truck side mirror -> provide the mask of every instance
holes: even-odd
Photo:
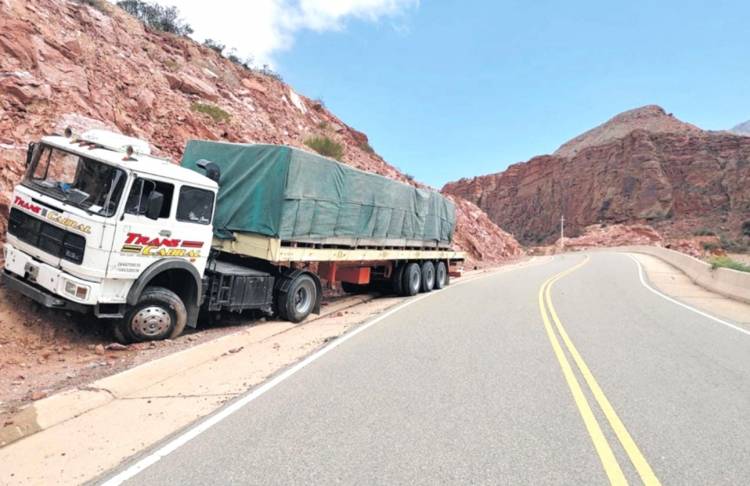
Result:
[[[154,220],[158,219],[162,209],[164,202],[164,195],[156,190],[150,192],[147,199],[146,206],[145,216],[150,219]]]
[[[30,142],[27,149],[26,160],[26,167],[29,167],[33,159],[34,155],[37,145],[38,144],[34,142]]]

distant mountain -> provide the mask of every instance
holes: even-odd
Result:
[[[561,212],[565,217],[566,229],[573,237],[592,224],[650,224],[668,238],[692,236],[695,232],[708,230],[739,238],[743,221],[750,221],[750,137],[739,137],[724,131],[718,132],[705,131],[675,118],[660,107],[651,105],[624,112],[564,144],[552,155],[543,155],[509,167],[504,172],[456,181],[445,185],[442,192],[462,197],[478,205],[497,224],[526,244],[552,243],[558,238]]]
[[[750,120],[736,126],[730,130],[733,133],[737,134],[750,136]]]
[[[599,146],[624,137],[634,130],[645,130],[652,133],[673,133],[696,134],[701,133],[701,129],[691,124],[679,120],[659,106],[655,105],[648,105],[626,111],[615,116],[606,122],[572,139],[561,146],[553,155],[564,157],[572,157],[587,147]]]

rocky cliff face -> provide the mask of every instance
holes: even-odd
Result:
[[[708,229],[739,238],[743,221],[750,220],[750,138],[722,132],[706,132],[678,121],[655,107],[647,107],[641,112],[637,110],[628,112],[562,146],[554,155],[535,157],[527,162],[512,165],[504,172],[446,184],[444,192],[466,198],[485,210],[493,221],[512,233],[520,241],[533,244],[550,243],[558,237],[561,213],[565,215],[567,232],[572,236],[579,234],[586,226],[597,223],[649,223],[667,237],[688,236],[701,229]],[[645,118],[648,129],[636,128]]]
[[[740,124],[734,127],[731,131],[733,133],[741,135],[745,135],[750,136],[750,121],[746,121],[746,122]]]
[[[321,103],[302,96],[274,76],[249,70],[188,39],[145,29],[140,22],[105,1],[91,2],[56,0],[2,0],[0,4],[0,167],[0,230],[4,231],[9,193],[22,174],[26,143],[43,135],[64,130],[67,125],[79,130],[94,126],[104,126],[150,141],[161,154],[178,161],[185,143],[190,138],[275,143],[304,147],[303,143],[309,136],[326,135],[344,146],[343,160],[350,165],[406,182],[405,176],[372,151],[366,135],[348,126],[327,110]],[[473,238],[466,233],[486,235],[466,248],[474,259],[501,258],[492,249],[498,247],[517,248],[511,256],[521,255],[517,244],[486,218],[475,218],[476,209],[469,204],[458,203],[459,229],[456,240],[460,246]]]

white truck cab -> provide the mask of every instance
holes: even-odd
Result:
[[[91,130],[80,136],[49,136],[29,145],[26,174],[13,193],[5,248],[5,271],[2,275],[6,284],[48,307],[93,312],[98,316],[127,320],[130,325],[114,329],[116,336],[125,342],[178,336],[186,325],[195,326],[203,290],[202,282],[213,235],[212,220],[218,186],[216,180],[152,156],[148,142],[102,130]]]

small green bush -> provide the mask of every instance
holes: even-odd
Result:
[[[163,6],[156,3],[139,0],[119,0],[116,5],[141,21],[149,28],[181,36],[188,36],[193,33],[192,27],[180,18],[179,10],[173,6]]]
[[[225,49],[226,48],[225,44],[223,44],[210,38],[208,38],[204,40],[203,45],[213,50],[219,54],[221,55]]]
[[[713,258],[710,262],[713,269],[722,268],[727,268],[739,271],[746,272],[750,272],[750,266],[749,266],[725,256],[721,257],[717,257]]]
[[[272,69],[269,65],[266,64],[262,66],[262,67],[258,72],[262,75],[269,77],[278,81],[283,82],[283,79],[281,75],[277,72]]]
[[[341,161],[343,154],[343,146],[326,136],[318,136],[314,137],[311,137],[305,140],[303,143],[319,154],[325,156]]]
[[[697,229],[694,233],[695,236],[715,236],[716,234],[713,230],[706,228]]]
[[[205,103],[196,102],[191,105],[191,110],[200,113],[205,114],[212,118],[214,122],[221,122],[229,120],[232,116],[230,114],[217,106]]]
[[[710,252],[716,250],[720,248],[720,245],[717,244],[713,242],[703,242],[702,245],[703,249]]]
[[[728,238],[725,235],[720,236],[720,240],[722,248],[730,252],[737,253],[745,253],[750,252],[750,242],[740,239],[736,240]]]

